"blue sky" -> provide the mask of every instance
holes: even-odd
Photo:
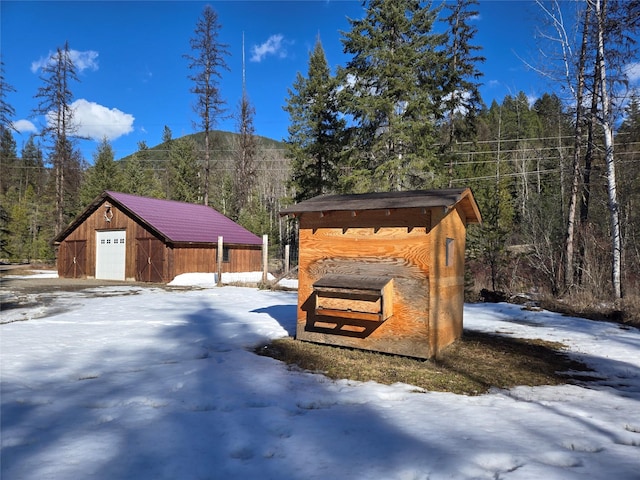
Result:
[[[197,119],[192,107],[195,97],[189,91],[192,85],[187,76],[189,72],[184,54],[190,53],[189,41],[206,2],[135,1],[48,1],[44,2],[3,0],[0,4],[0,43],[5,81],[15,88],[6,98],[16,111],[15,124],[24,133],[15,136],[19,151],[30,134],[40,129],[45,119],[31,116],[38,100],[33,97],[42,85],[40,67],[56,49],[68,40],[81,82],[71,84],[79,133],[95,138],[78,144],[87,161],[92,162],[97,144],[106,135],[118,159],[136,151],[138,142],[144,140],[150,147],[160,143],[165,125],[172,130],[174,138],[197,131],[193,123]],[[229,114],[236,112],[242,89],[242,41],[244,33],[247,92],[256,110],[254,121],[257,134],[279,140],[287,137],[288,115],[282,109],[297,72],[307,73],[309,54],[319,34],[330,66],[334,69],[348,61],[343,52],[340,32],[349,30],[348,18],[361,18],[364,12],[361,2],[353,0],[295,1],[228,1],[207,2],[216,10],[221,28],[219,41],[228,44],[231,55],[227,60],[230,71],[224,71],[220,86]],[[534,37],[538,10],[533,1],[491,1],[481,0],[475,43],[482,46],[486,62],[479,67],[484,72],[482,94],[486,104],[523,91],[533,99],[551,88],[544,78],[527,68],[522,59],[534,61],[538,55]],[[231,118],[219,121],[215,128],[235,132],[235,121]]]

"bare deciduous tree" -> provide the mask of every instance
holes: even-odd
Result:
[[[611,259],[613,292],[615,299],[621,298],[622,294],[621,288],[622,248],[622,243],[618,200],[617,193],[616,174],[614,152],[613,123],[613,117],[611,109],[611,101],[607,87],[607,66],[605,60],[605,46],[604,42],[605,32],[605,23],[607,18],[606,1],[594,0],[594,13],[596,18],[597,32],[597,57],[598,89],[601,106],[601,112],[600,123],[603,130],[605,154],[609,214],[610,220],[612,255]]]

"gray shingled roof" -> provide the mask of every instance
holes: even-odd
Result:
[[[168,200],[158,199],[110,191],[106,191],[101,195],[63,232],[55,240],[61,241],[81,222],[97,208],[105,199],[109,201],[143,223],[151,230],[163,237],[166,241],[176,243],[217,243],[219,235],[223,237],[225,244],[262,245],[262,239],[209,206]]]
[[[280,211],[280,215],[287,215],[312,212],[348,211],[378,210],[412,208],[451,207],[461,202],[465,203],[464,207],[470,222],[481,222],[481,217],[469,188],[451,188],[449,189],[379,192],[359,194],[329,195],[318,196],[288,207]]]

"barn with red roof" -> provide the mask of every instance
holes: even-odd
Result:
[[[260,271],[262,267],[262,239],[209,206],[152,198],[116,192],[105,191],[92,202],[71,224],[54,239],[54,244],[58,246],[58,275],[63,278],[90,278],[167,283],[179,274],[196,272],[211,273],[218,271],[218,242],[222,236],[223,246],[221,272],[239,272]]]

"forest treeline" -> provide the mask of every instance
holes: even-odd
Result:
[[[413,0],[372,0],[365,2],[363,18],[350,21],[352,30],[342,33],[342,43],[351,60],[333,70],[328,66],[320,38],[309,55],[308,72],[299,72],[282,105],[290,119],[287,137],[283,143],[257,136],[253,126],[254,109],[245,91],[236,108],[237,131],[221,132],[211,128],[224,103],[211,79],[225,69],[226,48],[211,35],[221,28],[215,11],[207,5],[197,23],[191,44],[189,77],[200,108],[195,109],[201,133],[174,139],[168,127],[154,148],[140,142],[137,153],[117,161],[107,139],[100,142],[90,164],[74,148],[69,92],[54,96],[75,75],[66,46],[57,50],[57,67],[46,73],[37,97],[47,99],[39,111],[50,112],[50,130],[40,137],[31,137],[18,152],[11,126],[11,107],[4,101],[12,86],[2,78],[0,257],[11,261],[54,260],[51,239],[104,189],[210,205],[257,234],[269,234],[276,249],[296,242],[295,220],[279,218],[278,212],[284,205],[322,194],[457,187],[471,187],[484,219],[481,226],[470,226],[467,246],[470,286],[512,292],[537,290],[559,296],[580,292],[593,298],[610,299],[637,292],[640,285],[640,95],[628,87],[628,66],[637,55],[634,38],[640,27],[639,1],[588,0],[573,2],[541,2],[540,25],[550,42],[545,65],[536,67],[558,87],[532,101],[522,92],[485,105],[479,91],[482,80],[482,47],[474,44],[477,0],[460,0],[439,5]],[[565,33],[577,31],[576,41]]]

